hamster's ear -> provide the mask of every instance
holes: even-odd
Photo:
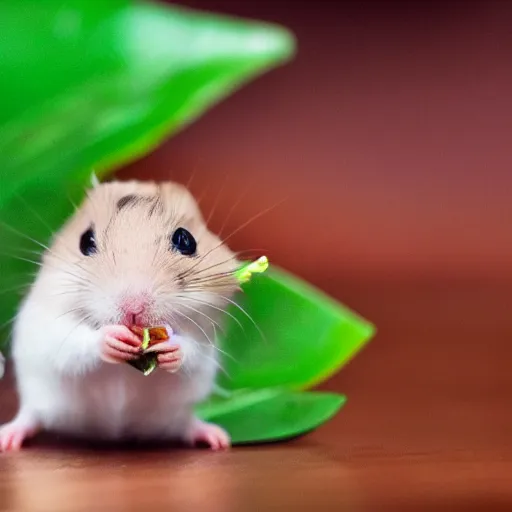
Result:
[[[100,182],[94,171],[93,171],[91,175],[91,184],[92,188],[95,188],[99,186],[100,184]]]

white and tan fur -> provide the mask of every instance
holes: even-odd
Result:
[[[14,324],[12,352],[21,407],[15,418],[0,429],[0,448],[5,451],[18,449],[26,438],[31,437],[41,429],[96,439],[175,439],[187,442],[204,441],[214,449],[229,445],[227,434],[218,427],[201,422],[194,417],[193,406],[211,393],[218,366],[215,342],[215,325],[222,322],[222,311],[239,288],[233,273],[239,265],[235,256],[221,240],[209,231],[194,199],[184,187],[178,184],[129,181],[99,184],[92,189],[83,204],[55,237],[43,258],[40,271],[21,307]],[[117,329],[126,329],[119,303],[127,296],[142,296],[147,299],[147,307],[142,314],[142,323],[146,325],[170,325],[173,333],[170,342],[179,346],[180,368],[173,373],[160,369],[146,377],[123,361],[109,361],[105,354],[107,338],[116,338]],[[197,256],[186,256],[173,251],[169,243],[172,234],[177,227],[185,227],[197,240]],[[97,255],[85,256],[79,250],[80,236],[93,225],[98,247]]]

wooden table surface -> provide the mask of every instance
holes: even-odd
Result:
[[[125,451],[119,450],[99,451],[42,440],[29,446],[24,452],[0,456],[0,511],[35,511],[197,510],[228,511],[279,510],[415,511],[424,510],[512,510],[512,417],[511,396],[512,316],[509,309],[512,284],[450,281],[389,282],[327,283],[324,288],[376,323],[379,329],[377,337],[326,387],[347,392],[350,401],[338,417],[312,434],[289,443],[236,449],[228,453],[187,450]],[[15,410],[10,378],[0,382],[0,420],[7,420]]]

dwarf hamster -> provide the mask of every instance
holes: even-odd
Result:
[[[194,198],[184,186],[171,182],[113,181],[92,186],[81,206],[54,237],[43,255],[40,270],[16,317],[13,330],[12,355],[20,404],[16,417],[0,429],[0,449],[4,451],[19,450],[25,440],[44,430],[101,440],[177,440],[194,445],[202,441],[214,449],[225,449],[231,444],[228,434],[219,426],[201,421],[193,414],[194,406],[211,394],[218,366],[215,327],[222,321],[223,311],[240,286],[234,274],[240,263],[233,252],[209,230]],[[129,329],[134,326],[148,327],[166,325],[171,339],[152,348],[158,353],[158,369],[146,377],[127,363],[140,355],[141,340]]]

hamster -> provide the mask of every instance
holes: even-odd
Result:
[[[25,441],[42,430],[95,440],[172,440],[194,445],[205,442],[213,450],[229,448],[229,434],[219,426],[201,421],[194,414],[194,405],[210,396],[218,368],[218,350],[215,345],[215,326],[222,322],[223,310],[240,289],[235,273],[240,264],[235,255],[218,237],[208,230],[197,203],[186,187],[172,182],[113,181],[93,186],[81,206],[54,237],[43,256],[40,270],[29,292],[22,302],[13,327],[12,354],[20,406],[14,419],[0,428],[0,451],[18,451]],[[158,354],[158,368],[146,377],[127,363],[140,355],[141,340],[129,329],[134,326],[149,327],[167,325],[170,340],[152,347]]]

